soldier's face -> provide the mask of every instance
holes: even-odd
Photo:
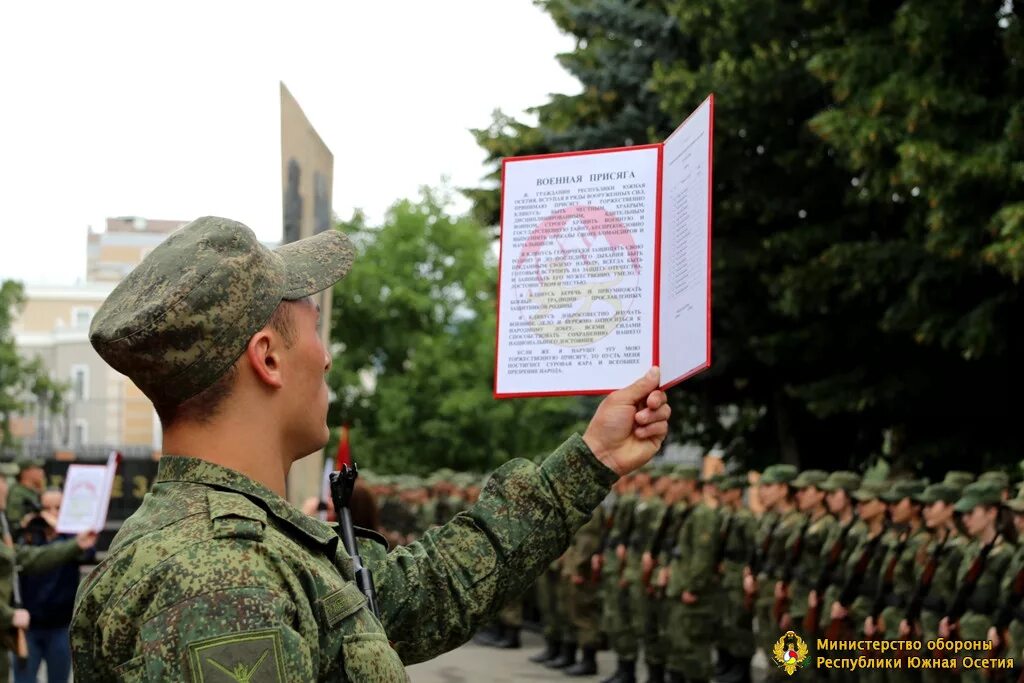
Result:
[[[283,352],[286,374],[285,388],[289,392],[287,404],[291,406],[290,424],[291,433],[289,443],[294,443],[298,452],[304,454],[316,451],[327,443],[329,432],[326,424],[328,397],[326,374],[331,366],[331,359],[324,346],[318,330],[319,308],[310,298],[289,302],[295,330],[293,344]]]
[[[1014,518],[1014,524],[1017,531],[1019,537],[1024,536],[1024,513],[1015,513]]]
[[[913,509],[911,500],[908,498],[904,498],[890,507],[892,520],[895,524],[903,524],[910,520]]]
[[[849,498],[847,493],[841,489],[837,489],[826,493],[826,502],[830,512],[835,515],[841,514],[849,505]]]
[[[996,512],[995,508],[982,505],[977,505],[968,512],[963,514],[963,523],[969,535],[976,538],[982,536],[989,527],[995,523]]]
[[[886,510],[886,504],[878,498],[860,502],[858,506],[858,511],[862,520],[867,521],[871,521],[883,515]]]
[[[809,486],[799,490],[798,495],[798,501],[800,510],[804,512],[813,510],[819,506],[822,502],[824,497],[824,493],[814,486]]]

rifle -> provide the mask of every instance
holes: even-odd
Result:
[[[1018,571],[1011,585],[1011,593],[1009,598],[999,609],[996,613],[993,625],[999,635],[999,645],[987,653],[986,659],[994,659],[1001,658],[1007,649],[1007,629],[1013,618],[1013,612],[1021,603],[1024,596],[1024,565]]]
[[[788,561],[784,566],[781,581],[783,588],[781,596],[776,596],[772,609],[772,618],[776,625],[780,623],[789,606],[788,592],[794,569],[802,554],[805,535],[811,523],[811,517],[808,516],[801,528],[795,541]]]
[[[656,559],[660,552],[666,532],[672,521],[672,505],[666,506],[666,508],[651,543],[650,550],[651,555]],[[642,581],[643,585],[649,587],[651,575],[654,568],[652,565],[652,569],[643,571]]]
[[[884,606],[886,596],[891,593],[894,582],[894,574],[900,558],[909,540],[910,531],[908,530],[903,533],[897,546],[893,549],[893,553],[882,575],[882,580],[877,589],[872,605],[870,615],[872,622],[876,625],[875,630],[876,634],[871,640],[881,640],[881,630],[876,626]]]
[[[856,596],[875,552],[884,532],[880,532],[868,540],[850,575],[844,583],[837,600],[844,608],[848,608]],[[841,619],[832,618],[826,630],[826,637],[832,640],[850,640],[847,636],[850,629],[849,617]]]
[[[18,667],[23,667],[27,662],[28,654],[27,641],[25,629],[14,628],[15,651]],[[12,588],[12,605],[15,610],[24,609],[21,593],[19,573],[16,556],[12,560],[11,572]],[[5,509],[0,511],[0,531],[2,531],[3,541],[6,546],[14,552],[14,544]]]
[[[368,607],[375,617],[380,618],[376,600],[374,583],[370,570],[362,564],[362,560],[358,553],[351,513],[348,505],[351,499],[358,473],[357,467],[345,464],[339,472],[332,472],[329,477],[331,494],[338,518],[338,525],[336,529],[352,561],[355,583],[366,599]]]
[[[781,520],[781,514],[776,518],[760,546],[755,546],[750,561],[750,566],[751,574],[756,578],[768,552],[775,532]],[[744,608],[748,611],[753,611],[754,595],[749,593],[745,593],[744,598]]]
[[[924,600],[928,594],[938,567],[940,557],[949,538],[948,530],[942,541],[936,545],[923,571],[918,584],[906,610],[905,619],[913,630],[914,625],[920,618]]]
[[[824,599],[824,593],[842,557],[845,546],[846,538],[857,520],[854,518],[840,530],[840,534],[830,547],[826,562],[813,588],[818,599],[815,606],[809,606],[803,622],[804,631],[812,636],[816,635],[820,618],[821,605]]]
[[[984,569],[988,556],[1001,535],[997,532],[992,540],[983,547],[969,568],[956,594],[952,604],[946,616],[950,631],[949,640],[958,639],[959,620],[966,611],[967,604],[977,584]],[[937,648],[932,652],[937,659],[948,659],[946,651]]]
[[[732,523],[736,516],[736,512],[734,510],[727,518],[724,526],[719,535],[719,543],[716,551],[714,567],[717,573],[721,573],[720,568],[724,560],[726,546],[731,530]]]
[[[622,503],[622,496],[619,496],[612,508],[610,513],[605,521],[597,549],[594,554],[602,557],[609,543],[611,532],[614,527],[614,523],[620,512]],[[599,583],[601,574],[600,569],[595,569],[592,565],[591,572],[591,582],[595,584]]]

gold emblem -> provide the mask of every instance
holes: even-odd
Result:
[[[792,631],[787,631],[775,644],[773,648],[773,655],[777,665],[788,675],[793,675],[798,668],[803,668],[809,662],[808,653],[808,647],[804,641]]]
[[[252,667],[246,668],[244,664],[239,663],[235,665],[234,670],[230,670],[213,659],[208,657],[207,661],[233,680],[242,683],[249,683],[270,652],[269,648],[263,652],[263,653]]]

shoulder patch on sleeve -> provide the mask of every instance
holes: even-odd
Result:
[[[255,540],[262,540],[267,522],[267,515],[265,511],[243,495],[231,492],[211,490],[208,494],[209,514],[214,527],[214,538],[245,538]]]
[[[283,683],[286,679],[283,665],[284,659],[280,632],[276,629],[265,629],[213,637],[188,643],[190,680],[194,683],[242,682],[247,683]]]

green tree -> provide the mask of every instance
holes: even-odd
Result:
[[[38,405],[52,414],[58,414],[62,408],[64,386],[51,379],[39,359],[26,360],[17,353],[11,329],[14,317],[24,303],[24,290],[21,283],[11,280],[3,280],[0,284],[0,447],[7,448],[15,446],[11,426],[11,419],[14,414],[25,411],[31,405]]]
[[[584,85],[579,96],[556,96],[535,110],[539,123],[531,126],[500,115],[476,136],[491,158],[661,139],[712,90],[716,95],[713,279],[713,368],[672,392],[675,435],[710,445],[718,442],[752,464],[783,459],[809,466],[852,466],[885,449],[905,469],[938,470],[971,454],[979,463],[992,464],[1019,457],[1021,440],[1004,427],[1022,406],[1012,389],[1020,378],[1020,365],[1010,353],[1022,336],[1018,278],[1022,270],[1020,31],[1019,10],[1003,2],[781,3],[774,0],[687,0],[614,3],[601,0],[549,0],[542,3],[562,29],[577,37],[577,49],[560,60]],[[482,190],[474,195],[480,217],[494,222],[497,192]]]
[[[381,226],[370,226],[360,213],[338,226],[355,240],[360,254],[351,273],[334,288],[332,314],[333,364],[328,381],[336,396],[328,415],[331,425],[350,424],[353,456],[359,464],[380,472],[425,472],[441,467],[463,470],[489,469],[508,459],[549,450],[578,426],[584,415],[580,402],[573,399],[495,400],[492,395],[494,370],[496,263],[490,239],[474,220],[449,214],[450,198],[445,190],[424,190],[419,200],[398,202],[389,210]]]

